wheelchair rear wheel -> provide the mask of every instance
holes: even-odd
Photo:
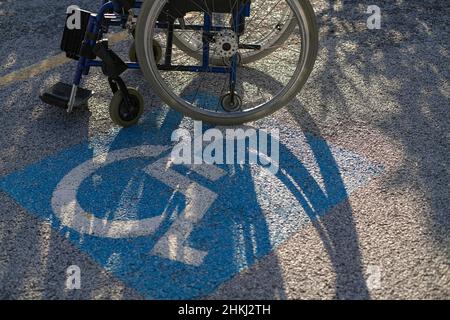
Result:
[[[272,113],[284,106],[300,91],[313,68],[318,48],[318,35],[313,8],[307,0],[280,0],[289,11],[284,13],[291,20],[288,24],[291,29],[282,33],[283,39],[264,48],[266,52],[257,58],[251,58],[244,64],[237,61],[246,59],[249,49],[243,42],[251,37],[260,38],[256,31],[254,35],[246,33],[252,33],[251,23],[255,21],[252,14],[262,15],[258,10],[252,10],[253,0],[250,5],[250,12],[244,18],[239,6],[245,6],[247,0],[241,0],[238,8],[234,7],[230,13],[233,22],[227,25],[216,23],[208,4],[220,3],[213,0],[182,0],[186,3],[195,2],[195,12],[203,17],[194,24],[180,23],[180,17],[169,8],[180,8],[175,4],[176,0],[147,0],[141,8],[136,29],[136,45],[138,58],[144,75],[160,98],[170,106],[186,115],[195,119],[217,124],[226,125],[239,124],[259,119]],[[201,31],[202,37],[202,46],[198,57],[193,57],[191,52],[173,46],[175,32],[182,29]],[[163,56],[163,63],[159,64],[155,60],[151,44],[154,39],[162,44]],[[219,57],[224,63],[224,67],[211,63],[210,58]],[[235,0],[221,0],[221,3],[227,2],[235,4],[240,2]],[[271,13],[270,6],[271,0],[267,0],[268,13]],[[264,28],[264,19],[260,23]],[[266,28],[273,28],[270,23]]]

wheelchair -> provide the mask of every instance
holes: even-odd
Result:
[[[72,84],[58,82],[40,95],[41,99],[46,103],[66,108],[69,113],[76,107],[86,105],[93,92],[81,87],[82,78],[88,75],[91,67],[99,67],[107,78],[113,94],[109,109],[111,119],[119,126],[126,127],[136,124],[143,113],[145,100],[136,89],[127,87],[121,76],[127,69],[140,69],[156,95],[169,106],[191,118],[219,125],[234,125],[256,120],[266,116],[288,104],[300,91],[312,71],[318,50],[318,33],[313,9],[308,0],[117,0],[109,1],[103,0],[99,10],[95,13],[80,9],[75,10],[80,22],[76,29],[68,24],[74,13],[68,15],[60,47],[68,57],[78,62]],[[105,36],[113,26],[128,30],[133,39],[128,56],[129,61],[125,61],[109,47],[108,40]]]

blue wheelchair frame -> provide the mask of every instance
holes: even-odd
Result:
[[[171,64],[171,54],[173,42],[173,38],[174,24],[156,22],[158,27],[171,29],[167,38],[165,59],[163,64],[158,64],[158,69],[170,71],[174,70],[178,71],[195,72],[229,73],[230,92],[233,96],[236,81],[238,58],[235,54],[230,60],[229,66],[209,66],[210,54],[210,44],[206,36],[203,37],[202,65],[198,65],[180,66]],[[88,37],[87,34],[96,35],[96,39],[101,39],[105,31],[102,27],[103,19],[108,18],[107,29],[110,26],[122,26],[126,23],[128,16],[128,12],[124,12],[124,8],[116,1],[102,0],[102,4],[96,15],[92,14],[90,16],[84,40],[88,47],[92,48],[96,45],[96,41],[92,37]],[[91,67],[102,67],[102,60],[95,59],[91,59],[85,56],[80,56],[73,81],[72,90],[68,104],[68,112],[71,112],[74,105],[78,87],[79,87],[83,77],[88,75]],[[204,35],[214,31],[224,30],[225,28],[212,25],[212,15],[208,12],[204,12],[204,25],[187,25],[188,29],[203,31]],[[241,6],[233,16],[233,20],[236,22],[242,17],[248,17],[250,14],[250,1]],[[140,69],[139,63],[131,62],[125,62],[127,69]],[[137,9],[141,8],[143,1],[135,1],[132,9]],[[233,32],[238,32],[238,23],[234,23]],[[121,90],[126,90],[122,81],[120,81],[119,86]],[[123,14],[116,13],[123,12]]]

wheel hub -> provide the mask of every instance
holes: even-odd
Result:
[[[228,112],[236,112],[241,110],[242,106],[242,100],[240,96],[235,93],[233,95],[230,93],[228,93],[223,96],[222,97],[220,102],[223,109]]]
[[[235,54],[237,53],[238,49],[238,39],[237,34],[230,30],[224,30],[219,32],[218,32],[215,37],[215,41],[218,49],[218,55],[223,58],[230,58]]]
[[[139,108],[135,106],[139,103],[138,100],[133,96],[129,96],[130,105],[126,105],[125,99],[123,99],[120,105],[119,112],[121,118],[126,121],[130,121],[136,117],[139,112]]]

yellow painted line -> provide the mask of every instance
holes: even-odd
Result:
[[[15,71],[0,78],[0,86],[5,86],[19,81],[23,81],[33,77],[54,68],[70,61],[70,59],[66,58],[66,54],[63,53],[44,60],[38,63],[22,69]]]
[[[37,63],[19,70],[15,71],[4,76],[0,78],[0,87],[3,86],[9,85],[16,82],[26,80],[62,65],[73,60],[67,58],[65,53],[62,53],[43,60]],[[109,37],[109,42],[112,44],[122,41],[126,40],[128,38],[128,34],[125,30],[121,32],[112,34]]]

